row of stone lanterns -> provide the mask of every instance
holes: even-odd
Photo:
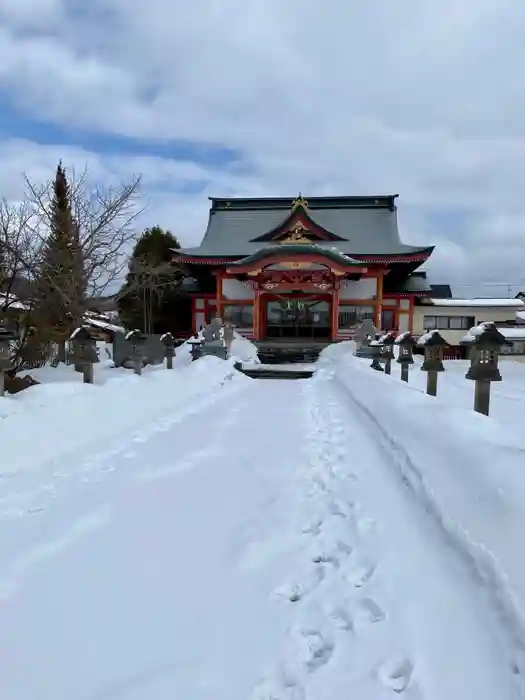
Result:
[[[223,324],[222,319],[216,318],[203,331],[202,340],[197,336],[188,342],[193,346],[191,352],[193,360],[205,355],[214,355],[223,359],[228,356],[235,334],[233,324],[227,322]],[[99,362],[95,338],[87,327],[81,326],[70,335],[72,362],[81,369],[84,383],[93,384],[94,380],[94,364]],[[4,396],[5,388],[5,375],[11,368],[11,343],[19,338],[19,333],[0,321],[0,396]],[[147,337],[141,330],[135,329],[127,333],[125,339],[131,343],[131,357],[134,373],[140,376],[142,372],[146,350]],[[167,369],[172,370],[175,353],[175,337],[169,332],[161,336],[160,341],[164,345]]]
[[[424,348],[424,357],[421,370],[427,372],[426,394],[433,396],[437,396],[438,374],[446,371],[443,362],[444,351],[449,345],[436,329],[422,336],[417,340],[408,332],[403,333],[396,338],[391,334],[369,341],[368,345],[372,359],[371,367],[376,370],[383,371],[380,360],[385,363],[385,373],[390,374],[390,363],[394,357],[393,344],[397,345],[399,349],[397,361],[401,366],[401,381],[408,382],[410,365],[414,364],[413,353],[416,346]],[[502,380],[498,365],[499,352],[503,346],[511,344],[498,330],[493,322],[485,322],[470,331],[460,343],[469,348],[470,365],[465,377],[475,382],[474,411],[489,416],[490,396],[490,383]]]

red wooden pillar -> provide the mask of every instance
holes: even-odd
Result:
[[[383,298],[383,285],[384,273],[382,269],[378,274],[377,281],[376,306],[375,307],[375,320],[374,324],[378,330],[381,328],[381,317]]]
[[[410,333],[413,333],[414,319],[414,297],[410,297],[409,316],[408,322],[408,326]]]
[[[332,292],[331,324],[331,337],[332,341],[336,341],[338,334],[339,311],[340,291],[339,284],[337,281]]]
[[[216,276],[216,316],[222,318],[223,293],[223,277],[221,271],[217,271]]]
[[[262,331],[261,326],[261,293],[257,288],[254,291],[253,322],[253,332],[255,340],[260,340]]]

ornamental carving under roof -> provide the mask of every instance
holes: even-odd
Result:
[[[287,235],[278,241],[281,244],[312,244],[312,242],[305,234],[308,230],[306,226],[302,222],[298,221],[290,228]]]

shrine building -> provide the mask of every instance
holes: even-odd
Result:
[[[328,341],[348,339],[362,320],[371,319],[382,330],[413,331],[415,299],[432,294],[425,273],[417,270],[433,253],[433,247],[417,247],[401,243],[397,221],[396,194],[387,196],[290,198],[212,198],[208,224],[201,246],[174,251],[174,263],[182,265],[190,276],[185,282],[192,301],[193,333],[217,315],[231,320],[244,335],[257,341],[278,339]]]

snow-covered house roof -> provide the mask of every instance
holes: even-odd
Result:
[[[0,308],[6,307],[7,309],[24,310],[28,310],[29,306],[25,303],[21,301],[18,297],[13,294],[7,295],[6,293],[0,292]]]
[[[124,333],[125,331],[124,327],[120,326],[98,318],[86,317],[85,319],[85,323],[92,326],[96,327],[111,333],[118,333],[116,332]]]
[[[444,307],[495,307],[525,309],[525,304],[521,299],[497,298],[484,298],[466,299],[428,298],[425,303],[427,304]]]
[[[468,344],[472,342],[485,331],[492,331],[499,334],[504,337],[507,342],[525,340],[525,329],[510,327],[498,327],[491,321],[485,321],[469,329],[468,333],[464,336],[460,342],[463,344]]]

